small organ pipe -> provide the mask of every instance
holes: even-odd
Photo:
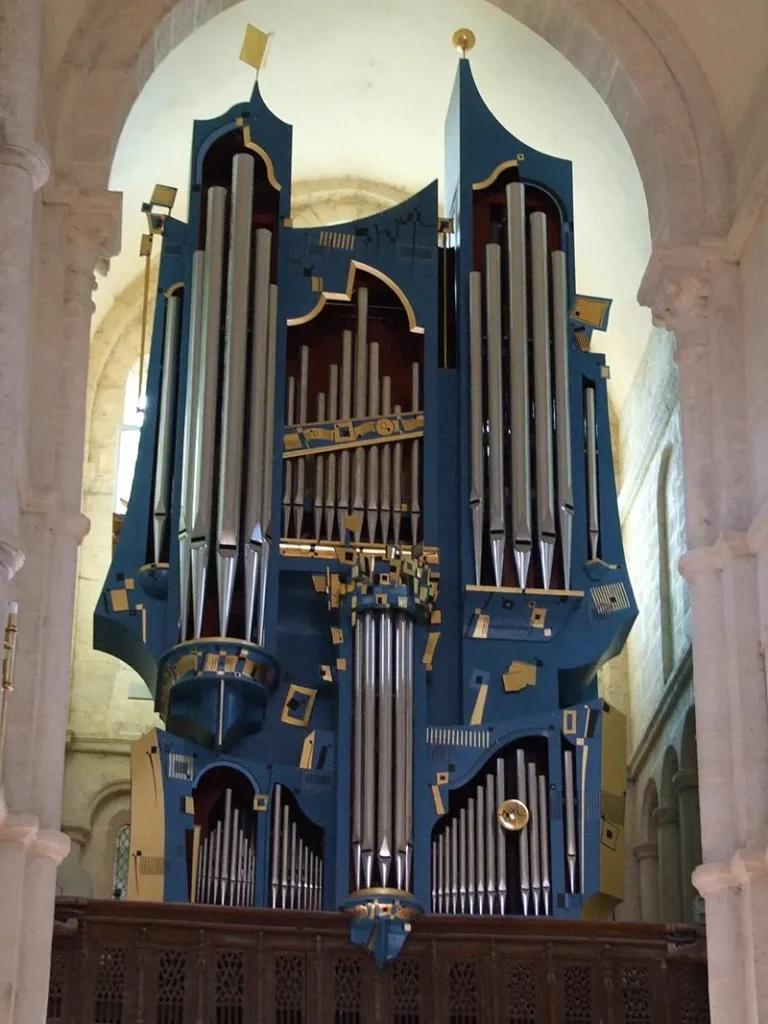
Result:
[[[420,440],[416,439],[412,442],[411,457],[411,490],[410,511],[412,542],[415,546],[418,540],[418,527],[420,516]],[[418,411],[420,406],[420,368],[418,362],[412,362],[412,392],[411,401],[413,412]]]
[[[273,830],[272,843],[272,874],[271,878],[272,894],[272,907],[276,909],[280,883],[279,874],[281,813],[282,789],[281,784],[276,784],[274,790],[273,815],[272,826]]]
[[[297,903],[297,834],[296,823],[292,822],[290,828],[290,853],[289,876],[289,909],[296,909]]]
[[[450,829],[451,845],[451,903],[452,913],[456,914],[458,910],[459,877],[458,842],[458,821],[454,820],[451,825]]]
[[[386,887],[388,882],[392,856],[392,652],[392,612],[383,612],[377,616],[379,629],[378,644],[378,798],[378,830],[377,851],[381,884]]]
[[[355,379],[355,418],[364,418],[367,413],[367,377],[368,345],[367,341],[368,327],[368,289],[360,286],[357,290],[357,325]],[[355,541],[360,541],[365,502],[365,478],[366,454],[363,448],[357,447],[353,452],[352,510],[358,521],[355,531]]]
[[[466,808],[461,808],[459,816],[459,910],[462,914],[466,912],[467,906],[467,813]]]
[[[230,846],[232,835],[232,791],[228,788],[225,793],[224,828],[221,863],[221,901],[222,905],[227,903],[229,892],[228,886],[229,876]]]
[[[230,845],[229,866],[228,870],[229,884],[229,889],[228,898],[224,901],[232,905],[238,905],[237,890],[237,875],[240,831],[238,826],[239,816],[239,808],[234,808],[232,814],[232,827]]]
[[[365,619],[360,618],[355,627],[355,664],[353,706],[353,787],[352,842],[355,882],[355,889],[361,889],[361,847],[362,831],[363,731],[364,697],[363,693],[366,658],[365,646],[366,640],[366,628]]]
[[[400,440],[394,443],[393,460],[393,536],[395,545],[399,545],[402,517],[402,498],[403,444]],[[397,416],[402,413],[401,405],[394,405],[394,411]]]
[[[596,421],[595,390],[593,386],[587,385],[584,390],[586,430],[587,474],[588,529],[591,559],[596,559],[598,555],[599,535],[599,506]]]
[[[493,915],[494,911],[496,892],[496,853],[495,830],[498,826],[496,820],[495,789],[495,783],[494,776],[490,774],[486,776],[485,791],[485,838],[487,863],[486,870],[486,888],[489,913]]]
[[[538,803],[540,836],[539,840],[541,861],[541,874],[543,911],[546,916],[550,915],[551,887],[549,860],[548,815],[546,779],[544,775],[538,775]]]
[[[162,378],[158,418],[154,489],[154,559],[159,563],[168,523],[170,499],[173,425],[174,413],[172,404],[181,310],[181,299],[178,292],[167,296],[163,353]]]
[[[485,913],[486,877],[485,872],[486,865],[485,844],[486,833],[485,812],[485,792],[482,786],[478,786],[476,792],[476,822],[475,827],[477,847],[476,869],[477,873],[477,888],[479,911],[480,915]]]
[[[523,914],[528,915],[529,911],[531,886],[530,881],[529,858],[529,828],[524,828],[520,833],[519,857],[520,869],[520,885]],[[526,775],[525,757],[523,749],[517,749],[516,754],[516,773],[517,799],[528,807]]]
[[[321,455],[317,455],[315,461],[314,524],[314,535],[316,540],[320,540],[322,530],[325,492],[325,458]],[[326,421],[326,394],[320,391],[316,398],[316,422],[321,423]]]
[[[489,532],[495,584],[501,587],[503,578],[505,537],[503,417],[501,301],[500,262],[500,246],[490,243],[486,248],[486,322],[487,344],[487,398],[489,429],[488,442],[489,508]]]
[[[299,458],[295,476],[294,503],[294,536],[301,539],[304,513],[305,479],[306,462],[304,458]],[[303,345],[300,349],[300,366],[298,412],[298,424],[307,424],[308,410],[309,362],[309,346]]]
[[[474,915],[475,909],[475,900],[477,891],[476,884],[476,848],[475,844],[476,836],[476,825],[475,802],[474,798],[469,798],[467,806],[468,841],[468,893],[469,913]]]
[[[563,756],[565,803],[566,849],[566,857],[568,870],[569,892],[576,893],[576,821],[574,791],[574,776],[573,753],[569,750],[565,750]]]
[[[513,550],[519,585],[524,590],[526,586],[532,546],[530,456],[527,281],[526,272],[525,185],[513,181],[506,186],[508,277],[508,330],[510,347],[509,378],[511,409],[511,477]]]
[[[411,892],[411,866],[413,847],[413,712],[414,697],[413,676],[413,622],[408,616],[403,615],[405,622],[405,699],[406,703],[405,726],[406,763],[405,767],[406,781],[406,794],[405,798],[406,818],[406,847],[405,890]]]
[[[292,460],[285,460],[284,469],[284,485],[282,505],[282,512],[283,516],[282,529],[284,535],[288,535],[290,526],[290,519],[292,488],[292,479],[293,469]],[[295,377],[289,376],[286,383],[287,400],[286,419],[286,426],[295,425]]]
[[[379,514],[379,445],[372,445],[367,451],[367,519],[368,537],[371,542],[375,541],[376,537]],[[371,342],[368,353],[369,369],[368,394],[368,415],[378,417],[380,410],[379,345]]]
[[[198,497],[191,537],[191,548],[194,638],[201,636],[210,543],[216,416],[218,393],[219,338],[221,317],[222,275],[224,259],[224,225],[227,193],[223,187],[215,186],[208,189],[206,220],[206,252],[203,294],[203,342],[202,359],[205,371],[201,374],[198,406],[201,419],[200,443],[196,449],[197,475],[199,482]]]
[[[540,913],[541,889],[540,850],[540,843],[536,766],[532,761],[527,764],[527,776],[529,801],[528,805],[530,816],[529,822],[530,842],[531,886],[533,904],[533,911],[537,917]]]
[[[530,217],[533,309],[535,426],[537,514],[537,528],[544,589],[548,590],[550,585],[555,539],[552,433],[550,341],[549,310],[549,283],[547,249],[547,228],[546,215],[542,212],[535,212]]]
[[[406,698],[406,616],[398,615],[396,619],[395,632],[395,730],[394,738],[395,746],[395,847],[396,881],[397,888],[401,890],[405,889],[405,870],[407,843],[406,826],[408,795],[406,788],[406,765],[407,755],[406,728],[407,717]]]
[[[219,634],[226,637],[236,574],[239,542],[245,406],[245,372],[247,356],[249,289],[254,162],[251,154],[239,153],[232,160],[232,190],[230,208],[229,247],[223,369],[224,373],[219,467],[217,550],[217,575],[219,594]]]
[[[438,837],[437,842],[437,881],[438,903],[438,912],[443,913],[445,908],[444,852],[445,834],[441,833]]]
[[[282,845],[281,876],[281,905],[282,909],[288,909],[290,905],[289,900],[289,836],[290,825],[289,808],[287,804],[283,806],[283,816],[282,835],[281,839]]]
[[[351,331],[345,330],[342,337],[341,403],[340,408],[340,417],[342,422],[348,422],[352,416],[352,358],[353,340]],[[340,539],[345,540],[346,521],[350,511],[350,462],[351,454],[349,450],[344,450],[339,455],[339,503],[338,512]]]
[[[375,622],[373,613],[367,612],[358,619],[365,633],[363,677],[363,750],[362,759],[364,774],[362,793],[363,804],[362,857],[365,888],[371,888],[372,882],[375,818],[375,741],[376,707],[375,648]]]
[[[381,487],[380,508],[382,541],[385,545],[388,542],[391,519],[391,482],[392,460],[392,449],[390,444],[383,444],[381,455]],[[387,418],[391,416],[391,376],[383,376],[381,384],[381,416]]]
[[[553,314],[557,475],[557,499],[559,514],[562,559],[565,589],[570,589],[570,578],[573,522],[574,508],[572,486],[569,375],[568,322],[566,256],[561,250],[551,253],[553,290]]]
[[[191,535],[197,499],[199,467],[196,458],[196,451],[202,426],[201,411],[197,406],[200,388],[202,333],[203,320],[202,311],[205,268],[205,252],[197,249],[192,258],[192,273],[188,355],[185,404],[180,516],[179,527],[180,584],[180,641],[184,642],[188,635]]]
[[[432,912],[436,913],[438,908],[437,899],[438,856],[438,847],[437,842],[433,837],[431,844],[432,866]]]
[[[216,828],[216,834],[214,854],[213,887],[213,893],[212,902],[217,904],[219,893],[220,865],[221,859],[222,823],[218,822]]]
[[[470,332],[470,459],[471,472],[470,491],[470,509],[472,520],[475,574],[475,581],[478,586],[481,582],[481,571],[483,540],[484,494],[483,437],[484,429],[483,402],[482,329],[482,282],[480,272],[472,271],[469,278],[470,296],[469,300]]]
[[[334,453],[329,453],[327,460],[325,484],[326,488],[325,501],[325,527],[327,539],[334,539],[334,523],[337,511],[336,503],[337,466],[338,456]],[[328,420],[333,423],[337,421],[339,413],[339,367],[336,363],[329,366]],[[343,540],[343,525],[339,523],[339,536]]]
[[[505,831],[496,821],[496,852],[497,886],[501,915],[505,913],[507,890],[506,863],[506,842]],[[505,763],[503,758],[497,758],[496,765],[496,804],[497,808],[503,804],[506,798],[505,793]]]

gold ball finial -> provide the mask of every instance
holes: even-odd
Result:
[[[455,49],[460,52],[461,56],[465,57],[467,53],[474,48],[476,41],[475,35],[470,29],[462,28],[453,33],[452,39],[452,43]]]
[[[521,831],[527,826],[530,817],[529,810],[523,802],[515,799],[508,799],[501,803],[497,810],[497,816],[499,823],[505,830],[512,831]]]

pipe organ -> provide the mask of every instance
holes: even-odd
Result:
[[[162,248],[143,425],[131,500],[95,616],[95,646],[123,659],[144,677],[164,726],[137,741],[133,751],[130,898],[292,910],[345,912],[353,938],[384,964],[396,955],[421,913],[572,918],[607,915],[623,895],[625,722],[598,692],[596,670],[620,650],[636,613],[623,555],[612,463],[604,358],[589,350],[593,330],[606,328],[610,302],[575,293],[571,164],[536,152],[505,130],[485,106],[462,56],[446,121],[446,217],[438,217],[437,183],[382,214],[324,228],[295,228],[290,219],[291,129],[268,110],[257,85],[249,102],[194,128],[190,204],[186,223],[172,216],[173,189],[158,186],[144,213]]]

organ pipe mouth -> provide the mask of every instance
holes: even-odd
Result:
[[[529,810],[522,801],[515,799],[509,799],[502,802],[497,809],[497,817],[501,827],[509,831],[522,831],[528,824],[530,816]]]

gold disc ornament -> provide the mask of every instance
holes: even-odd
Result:
[[[521,831],[527,826],[530,817],[529,810],[523,802],[516,799],[509,799],[502,802],[497,809],[497,815],[499,823],[505,829],[509,831]]]
[[[475,35],[470,29],[462,28],[453,33],[452,39],[452,44],[456,50],[460,52],[463,57],[474,48],[476,41]]]

